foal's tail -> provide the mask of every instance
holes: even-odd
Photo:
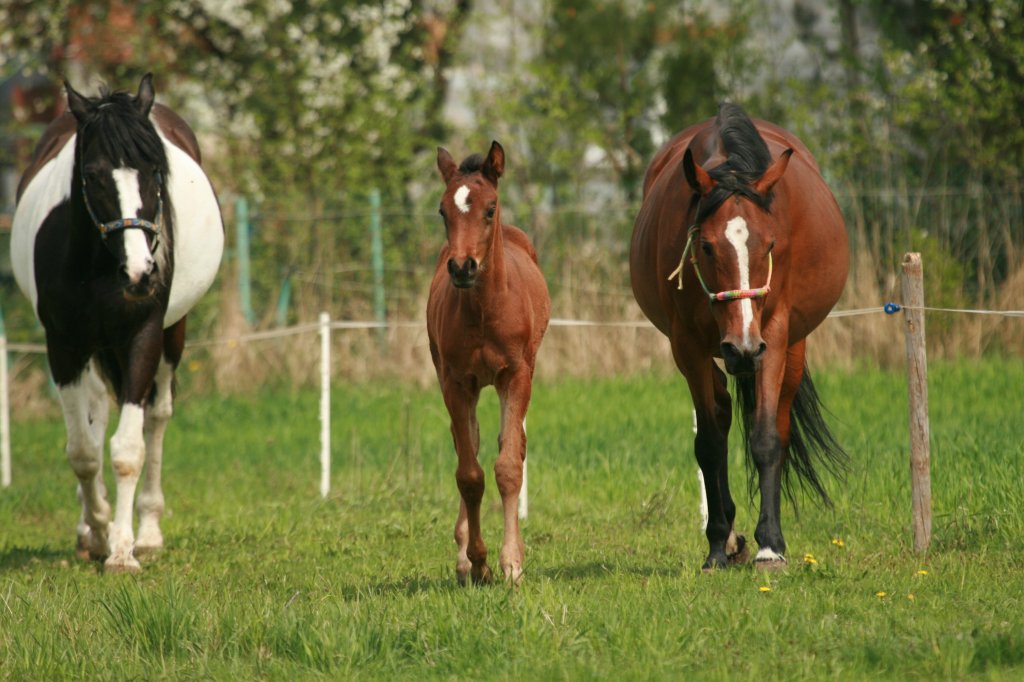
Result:
[[[788,499],[796,505],[792,473],[802,488],[817,495],[825,505],[831,508],[832,504],[818,470],[823,469],[840,480],[844,478],[848,460],[848,456],[829,429],[822,413],[823,407],[806,365],[791,408],[791,423],[788,456],[784,453],[783,468],[783,489]],[[750,492],[752,497],[755,485],[750,439],[756,400],[754,377],[737,377],[736,384],[736,394],[742,418],[743,434],[747,457]]]

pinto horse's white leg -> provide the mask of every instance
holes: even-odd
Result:
[[[531,394],[532,371],[527,369],[520,372],[510,380],[507,386],[498,385],[501,416],[501,430],[499,440],[499,454],[495,464],[495,477],[502,500],[504,521],[504,539],[499,561],[506,581],[518,584],[522,577],[525,552],[520,530],[518,509],[519,497],[523,482],[523,475],[526,453],[525,417]]]
[[[173,413],[172,383],[174,367],[162,358],[155,379],[155,389],[152,403],[145,409],[144,428],[146,466],[142,489],[135,504],[139,517],[139,530],[135,545],[135,554],[159,551],[163,546],[163,539],[159,524],[164,508],[164,498],[161,486],[161,472],[163,440],[166,427]]]
[[[109,412],[109,404],[105,386],[94,370],[93,363],[89,362],[77,381],[58,387],[67,433],[67,454],[69,462],[78,479],[78,497],[82,505],[82,511],[77,528],[77,553],[83,558],[104,558],[108,551],[107,541],[111,510],[106,498],[106,491],[102,476],[103,451],[106,425]]]
[[[110,554],[105,563],[105,570],[116,572],[135,572],[140,570],[140,565],[133,555],[134,538],[133,527],[133,502],[136,488],[145,458],[145,442],[143,437],[144,409],[142,405],[127,402],[122,405],[120,418],[117,429],[111,440],[111,463],[115,473],[117,490],[115,514],[110,533]]]

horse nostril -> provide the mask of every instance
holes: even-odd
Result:
[[[450,275],[454,275],[458,268],[456,261],[452,258],[450,258],[447,263],[447,268]]]
[[[478,266],[477,261],[473,258],[468,258],[465,264],[464,263],[464,268],[469,275],[473,275],[476,273]]]
[[[763,340],[758,346],[758,348],[754,355],[755,358],[760,358],[760,356],[764,354],[767,349],[767,345]]]
[[[736,345],[730,342],[723,342],[721,345],[722,357],[726,360],[739,357],[741,354]]]

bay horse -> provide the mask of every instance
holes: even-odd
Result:
[[[480,526],[480,508],[484,490],[484,473],[478,461],[479,431],[475,408],[482,388],[493,384],[500,400],[499,452],[494,469],[504,513],[504,540],[499,565],[507,582],[518,583],[523,573],[524,550],[517,511],[526,454],[525,418],[531,395],[536,356],[550,318],[550,296],[535,251],[527,236],[518,228],[502,223],[497,182],[504,172],[505,155],[502,147],[494,140],[486,157],[473,154],[457,166],[448,151],[438,147],[437,165],[446,187],[438,209],[446,227],[446,242],[440,252],[429,293],[426,316],[430,350],[451,424],[451,430],[458,459],[456,482],[462,498],[453,536],[458,548],[456,571],[459,582],[489,583],[492,579]]]
[[[68,110],[47,127],[19,184],[11,240],[12,261],[17,282],[30,301],[45,331],[49,366],[59,394],[67,432],[67,456],[77,479],[82,510],[77,529],[78,555],[104,561],[104,571],[140,571],[136,554],[160,550],[164,544],[159,522],[165,507],[160,478],[164,432],[173,409],[172,382],[185,342],[186,314],[213,283],[223,252],[224,232],[216,194],[201,166],[200,148],[191,129],[173,110],[156,103],[151,73],[143,76],[136,95],[104,89],[98,98],[85,97],[65,82]],[[117,489],[113,520],[101,469],[109,410],[108,383],[121,407],[119,420],[109,446]],[[133,535],[133,500],[145,462],[145,478],[138,499],[139,535]]]
[[[725,376],[715,357],[735,379],[753,491],[753,469],[759,478],[760,512],[755,533],[758,548],[755,563],[762,568],[784,567],[786,548],[780,521],[780,493],[793,494],[789,473],[794,472],[802,485],[830,503],[816,464],[840,475],[847,459],[822,418],[819,399],[805,365],[806,336],[825,319],[844,288],[849,262],[847,234],[841,212],[812,155],[796,136],[772,123],[751,119],[737,104],[722,104],[716,117],[691,126],[676,135],[657,152],[645,174],[642,205],[635,221],[629,260],[634,297],[647,317],[670,341],[674,361],[688,383],[698,424],[693,448],[707,488],[709,552],[703,565],[705,572],[747,559],[746,541],[733,530],[736,508],[728,487],[727,440],[732,418],[732,403]]]

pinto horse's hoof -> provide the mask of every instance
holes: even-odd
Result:
[[[104,573],[115,574],[135,574],[140,573],[142,569],[140,563],[134,557],[130,556],[122,560],[115,560],[111,557],[106,560],[103,567]]]

